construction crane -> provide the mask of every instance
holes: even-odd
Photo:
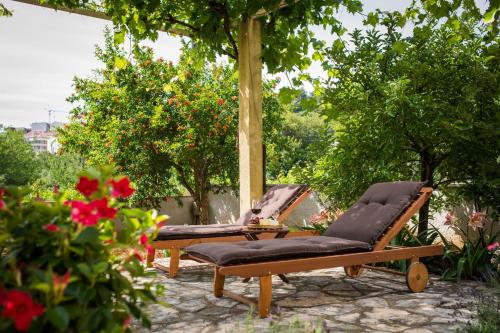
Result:
[[[63,113],[67,114],[70,112],[66,111],[56,110],[52,109],[48,109],[48,116],[49,124],[50,124],[55,121],[55,118],[54,113]]]

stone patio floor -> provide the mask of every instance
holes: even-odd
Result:
[[[411,333],[442,332],[454,332],[465,325],[474,315],[474,306],[482,296],[493,291],[480,282],[466,281],[459,283],[439,281],[438,277],[432,276],[426,289],[421,293],[412,293],[407,290],[404,277],[375,271],[365,271],[361,277],[354,279],[347,277],[341,268],[320,270],[301,273],[289,274],[290,285],[273,276],[273,309],[271,318],[259,319],[249,314],[249,307],[224,297],[216,299],[212,294],[212,269],[206,265],[183,261],[177,279],[168,278],[165,273],[158,271],[155,281],[164,285],[166,290],[161,299],[171,306],[151,305],[148,309],[152,322],[151,332],[259,332],[276,331],[278,325],[283,329],[279,332],[290,332],[287,328],[295,321],[309,321],[317,327],[324,327],[329,332],[400,332]],[[253,280],[245,284],[241,278],[226,278],[225,288],[244,295],[255,297],[258,293],[258,280]],[[302,332],[307,330],[303,328],[292,332]],[[168,259],[165,259],[163,264],[168,265]],[[138,329],[143,333],[150,330]]]

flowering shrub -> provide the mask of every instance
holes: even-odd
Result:
[[[162,287],[140,282],[140,278],[149,274],[141,263],[142,253],[149,248],[148,241],[156,231],[156,225],[165,219],[154,212],[125,208],[123,200],[135,192],[127,178],[112,178],[109,168],[98,171],[90,171],[80,178],[76,187],[82,199],[69,201],[64,194],[55,194],[55,202],[49,203],[26,200],[27,190],[13,187],[0,190],[0,332],[20,331],[47,332],[68,331],[79,332],[90,331],[127,332],[132,315],[148,327],[149,321],[143,310],[143,303],[155,301]]]
[[[485,280],[494,280],[499,279],[497,262],[500,251],[495,252],[497,241],[488,245],[491,241],[497,239],[498,235],[493,233],[493,228],[496,221],[490,221],[487,213],[475,211],[467,217],[465,227],[460,226],[460,219],[456,218],[451,212],[448,212],[445,218],[445,225],[449,225],[453,227],[458,231],[462,238],[464,243],[462,247],[456,245],[447,241],[445,237],[440,236],[445,246],[445,253],[444,258],[448,261],[449,266],[444,273],[444,278],[460,280],[463,277],[471,279],[479,278]],[[485,230],[485,226],[489,223],[491,226],[491,230]],[[475,232],[472,235],[471,231]]]

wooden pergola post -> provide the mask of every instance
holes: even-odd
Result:
[[[253,199],[259,199],[263,193],[263,171],[262,106],[262,61],[261,38],[261,23],[256,19],[251,18],[241,23],[240,22],[239,41],[239,159],[240,189],[240,213],[241,213],[251,208],[251,203]]]

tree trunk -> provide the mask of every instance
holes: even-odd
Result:
[[[199,211],[199,222],[201,225],[205,225],[209,224],[209,206],[208,193],[203,191],[199,193],[199,197],[197,201],[196,199],[196,204],[198,205]]]
[[[430,187],[434,187],[434,182],[433,175],[435,168],[432,163],[429,157],[425,154],[421,154],[421,175],[420,180],[427,182],[425,186]],[[425,239],[427,236],[429,215],[430,199],[422,206],[419,212],[418,235]]]

